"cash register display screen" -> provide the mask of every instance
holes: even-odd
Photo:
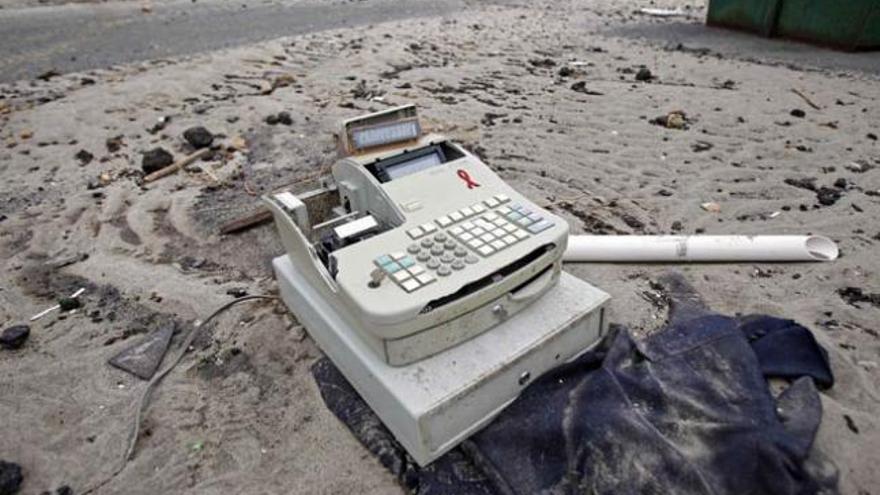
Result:
[[[394,180],[442,164],[443,161],[438,150],[428,154],[416,157],[406,161],[385,167],[385,171],[389,180]]]

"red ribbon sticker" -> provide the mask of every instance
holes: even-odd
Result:
[[[458,169],[457,172],[458,177],[465,181],[468,189],[472,189],[476,187],[480,187],[480,184],[476,183],[470,176],[468,172],[463,169]]]

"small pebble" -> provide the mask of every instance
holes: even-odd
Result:
[[[4,348],[12,350],[21,348],[29,337],[30,329],[27,325],[15,325],[5,329],[0,336],[0,345]]]

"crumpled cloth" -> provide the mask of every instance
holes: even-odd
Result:
[[[528,386],[517,400],[481,431],[424,469],[417,466],[329,360],[324,357],[311,370],[327,406],[410,492],[421,494],[750,494],[807,494],[836,492],[836,477],[814,475],[807,460],[823,412],[817,387],[828,388],[834,384],[827,354],[808,330],[793,321],[760,315],[730,317],[711,312],[680,276],[666,279],[672,301],[668,326],[643,340],[636,340],[626,329],[616,328],[600,346],[574,361],[559,366]],[[777,398],[770,393],[767,378],[784,378],[791,383]]]

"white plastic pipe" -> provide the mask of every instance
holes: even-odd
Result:
[[[605,236],[582,235],[569,237],[568,246],[563,258],[564,262],[689,262],[830,261],[836,259],[839,253],[837,245],[831,240],[822,236],[782,235],[764,236],[717,236],[709,235],[687,236],[647,236],[643,235]]]

